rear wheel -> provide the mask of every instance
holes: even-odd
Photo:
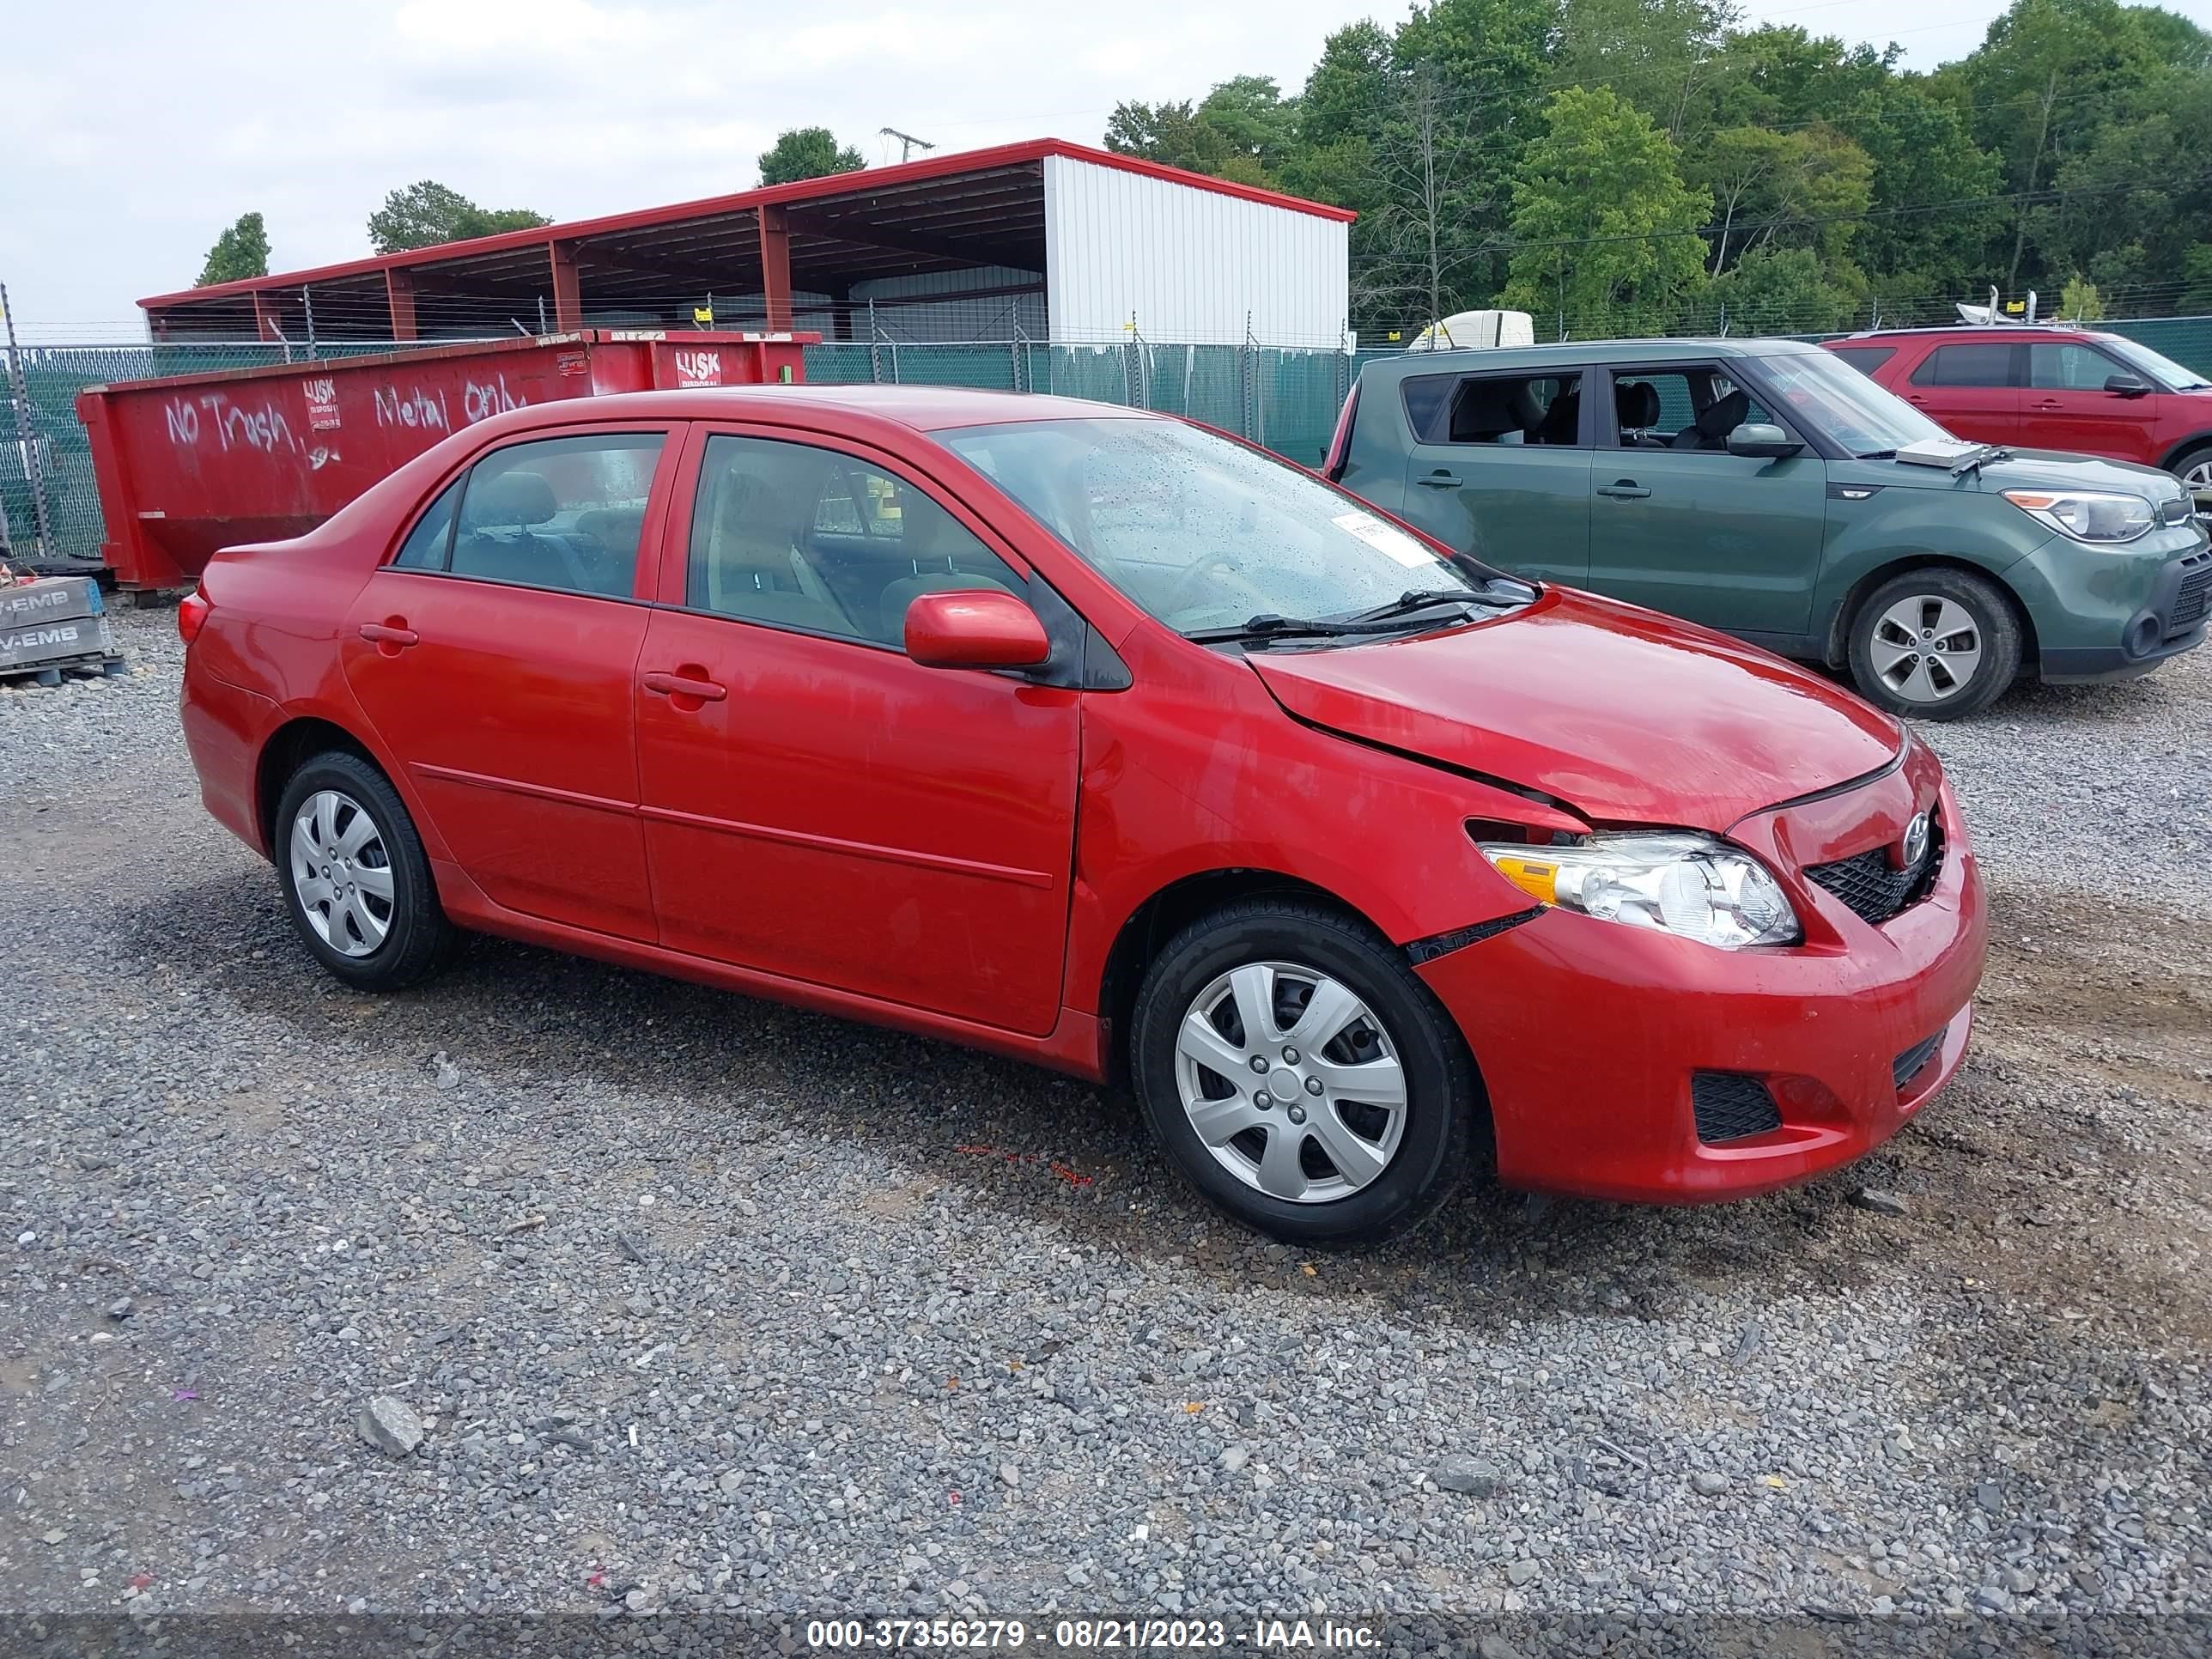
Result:
[[[284,789],[274,824],[276,863],[291,918],[310,951],[328,971],[348,983],[364,989],[398,988],[429,976],[447,962],[458,937],[439,904],[423,847],[396,791],[377,769],[356,755],[340,751],[317,755],[301,764]]]
[[[1981,711],[2008,689],[2019,670],[2022,644],[2021,624],[2008,599],[1990,580],[1963,570],[1940,567],[1907,572],[1877,586],[1862,601],[1850,623],[1847,654],[1854,681],[1863,696],[1896,714],[1951,720]]]
[[[1462,1180],[1474,1154],[1477,1085],[1471,1060],[1448,1014],[1395,950],[1357,921],[1321,905],[1290,899],[1253,899],[1231,905],[1192,925],[1170,944],[1147,971],[1132,1025],[1132,1074],[1157,1139],[1185,1175],[1218,1209],[1279,1239],[1310,1244],[1370,1243],[1407,1231],[1428,1215]]]

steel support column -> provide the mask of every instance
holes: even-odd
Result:
[[[417,339],[414,289],[411,273],[403,269],[388,267],[385,272],[391,325],[391,337],[397,341]]]
[[[786,210],[781,205],[764,205],[757,210],[763,297],[766,330],[787,331],[792,326],[789,235]]]
[[[555,328],[563,333],[580,330],[584,323],[574,243],[555,240],[548,243],[551,270]]]

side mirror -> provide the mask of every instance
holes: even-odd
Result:
[[[910,601],[903,620],[903,643],[908,656],[918,665],[939,668],[983,670],[1038,666],[1048,659],[1052,647],[1041,620],[1018,596],[1001,589],[974,589],[923,593]]]
[[[1743,423],[1731,430],[1727,441],[1728,453],[1737,456],[1761,459],[1784,459],[1796,455],[1804,447],[1801,441],[1790,438],[1780,426],[1766,423]]]
[[[2147,380],[2133,374],[2119,373],[2109,376],[2104,384],[2104,390],[2109,393],[2131,398],[2139,398],[2148,395],[2154,389]]]

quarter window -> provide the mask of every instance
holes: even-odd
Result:
[[[646,506],[664,438],[659,434],[586,434],[519,444],[495,452],[477,464],[467,477],[449,565],[454,575],[612,597],[632,595]]]
[[[457,480],[442,492],[418,520],[392,562],[395,568],[431,570],[445,570],[451,543],[455,512],[463,491],[463,481]]]
[[[1999,388],[2011,386],[2013,348],[2009,343],[1963,343],[1939,347],[1914,371],[1911,378],[1914,385],[1954,387]]]
[[[706,446],[693,514],[685,589],[688,605],[754,623],[896,647],[902,644],[906,608],[915,597],[935,591],[989,588],[1021,592],[1024,581],[937,501],[909,483],[839,452],[778,440],[716,435]]]

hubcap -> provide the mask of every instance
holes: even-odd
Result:
[[[392,916],[394,886],[388,853],[373,819],[357,801],[340,791],[319,791],[303,801],[292,825],[289,849],[293,884],[303,915],[320,939],[346,957],[364,957],[374,951],[386,939]]]
[[[2201,510],[2206,506],[2208,498],[2212,498],[2212,458],[2198,462],[2188,468],[2182,477],[2185,488],[2194,499],[2194,504]]]
[[[1972,679],[1983,656],[1984,641],[1973,617],[1956,601],[1934,595],[1917,595],[1898,601],[1876,619],[1869,647],[1873,672],[1894,695],[1911,702],[1937,704],[1959,695]]]
[[[1402,1065],[1380,1019],[1348,988],[1314,969],[1279,962],[1245,964],[1214,980],[1189,1004],[1178,1034],[1176,1064],[1178,1093],[1192,1126],[1217,1162],[1245,1185],[1277,1199],[1321,1204],[1347,1196],[1370,1184],[1388,1168],[1401,1141],[1407,1115],[1407,1088]]]

